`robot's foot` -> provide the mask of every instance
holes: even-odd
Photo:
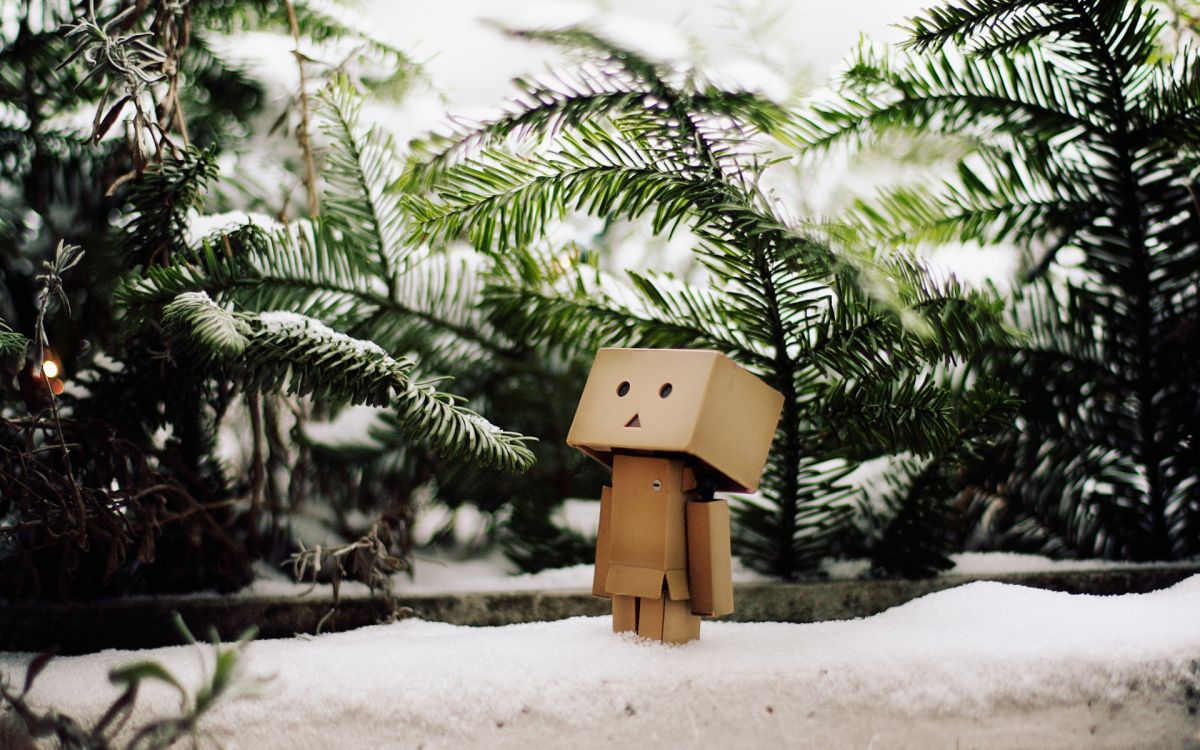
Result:
[[[670,600],[665,593],[658,599],[616,595],[612,596],[614,632],[637,632],[640,637],[671,643],[683,643],[700,638],[700,617],[691,613],[689,600]]]

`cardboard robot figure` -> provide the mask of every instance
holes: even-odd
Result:
[[[780,414],[783,396],[719,352],[695,350],[600,349],[592,367],[566,442],[612,468],[612,486],[603,488],[592,594],[612,599],[614,632],[632,631],[647,638],[680,644],[699,637],[700,616],[719,616],[733,611],[728,503],[713,497],[715,491],[750,492],[757,488]]]

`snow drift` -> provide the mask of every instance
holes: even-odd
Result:
[[[995,747],[1079,748],[1199,747],[1196,689],[1200,672],[1200,575],[1151,594],[1106,597],[1071,595],[983,581],[930,595],[867,619],[809,624],[704,622],[701,641],[673,647],[612,634],[606,617],[490,628],[470,628],[412,620],[327,636],[252,643],[247,652],[248,672],[271,679],[257,694],[223,705],[203,723],[208,736],[228,748],[605,747],[627,742],[643,746],[870,748]],[[110,652],[55,660],[38,681],[31,700],[77,716],[98,716],[116,693],[107,683],[107,669],[137,658],[155,658],[195,685],[200,661],[195,646],[139,652]],[[140,715],[169,713],[176,698],[166,691],[145,691]],[[30,655],[0,655],[0,669],[16,681]]]

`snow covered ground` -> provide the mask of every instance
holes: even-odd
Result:
[[[1200,678],[1200,575],[1164,591],[1113,597],[1075,596],[984,581],[930,595],[867,619],[804,625],[705,622],[700,642],[671,647],[611,634],[606,617],[476,629],[410,620],[315,638],[255,642],[247,648],[247,672],[270,679],[257,693],[219,707],[202,725],[209,738],[228,748],[690,747],[909,748],[1200,748],[1197,690]],[[136,652],[111,652],[54,660],[34,687],[32,701],[80,717],[97,717],[115,694],[105,678],[110,668],[137,659],[156,659],[195,685],[200,662],[195,646]],[[170,713],[178,698],[151,688],[141,698],[139,716]],[[17,680],[28,655],[0,654],[0,670]]]
[[[419,553],[414,557],[412,575],[400,574],[393,579],[393,591],[398,595],[531,591],[591,590],[594,566],[587,564],[545,570],[532,574],[517,574],[514,565],[497,549],[485,555],[460,560],[432,553]],[[1134,570],[1145,567],[1162,567],[1165,563],[1135,563],[1098,560],[1056,560],[1037,555],[997,552],[961,553],[950,556],[955,565],[940,576],[982,578],[1020,574],[1050,572],[1118,570]],[[250,596],[294,595],[311,589],[311,584],[296,583],[281,572],[263,569],[255,582],[240,594]],[[865,577],[870,571],[870,561],[863,559],[822,561],[819,580],[849,581]],[[733,559],[733,578],[736,584],[776,580],[747,568],[737,559]],[[343,582],[343,594],[369,594],[366,584]],[[1180,567],[1193,567],[1195,562],[1179,562]]]

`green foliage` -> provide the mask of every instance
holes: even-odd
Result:
[[[221,57],[215,35],[254,27],[292,32],[287,2],[125,1],[99,4],[32,2],[13,12],[0,48],[0,221],[0,313],[16,332],[0,329],[4,353],[18,354],[28,336],[52,347],[73,387],[55,401],[28,367],[18,373],[19,392],[5,389],[0,400],[0,516],[10,520],[1,532],[0,583],[5,595],[74,596],[149,590],[232,589],[246,583],[254,554],[287,555],[271,534],[285,508],[276,486],[280,477],[307,476],[307,467],[283,463],[297,454],[281,437],[297,401],[259,397],[259,392],[297,394],[329,401],[313,408],[329,410],[349,401],[388,403],[398,439],[414,449],[517,471],[533,461],[523,438],[497,430],[454,397],[439,392],[407,355],[429,351],[451,358],[453,342],[426,347],[432,329],[456,336],[437,314],[469,304],[458,288],[459,270],[400,244],[396,201],[382,190],[392,176],[371,172],[396,159],[382,134],[358,128],[358,95],[341,79],[323,109],[331,138],[328,217],[269,231],[246,227],[196,242],[190,226],[205,210],[228,208],[228,176],[217,173],[247,141],[264,92],[260,83]],[[392,95],[418,72],[401,51],[380,42],[336,5],[295,0],[298,46],[346,42],[323,49],[347,56],[327,65],[306,57],[310,81],[338,68]],[[242,403],[251,404],[255,451],[270,443],[266,467],[259,461],[248,478],[231,477],[215,456],[217,430]],[[65,237],[88,247],[82,266],[41,299],[38,269]],[[439,275],[446,295],[431,299],[420,284]],[[94,114],[90,131],[75,125],[80,109]],[[258,516],[265,484],[271,524]],[[197,292],[210,292],[220,305],[197,305]],[[299,481],[288,504],[294,509],[306,489]],[[406,513],[392,508],[400,538]],[[357,213],[364,197],[371,200],[367,217]]]
[[[215,427],[227,396],[201,378],[154,357],[163,348],[154,331],[131,321],[125,340],[107,351],[114,364],[70,374],[84,391],[54,399],[37,371],[25,366],[18,375],[23,403],[0,414],[0,512],[16,521],[5,530],[8,546],[0,560],[0,583],[7,595],[64,597],[136,589],[176,590],[207,586],[227,591],[245,584],[250,573],[247,552],[229,535],[225,480],[213,454]],[[59,340],[46,334],[55,318],[70,315],[65,273],[80,261],[79,248],[60,244],[53,261],[44,263],[36,296],[35,339],[41,346],[62,346]],[[198,179],[196,170],[151,166],[145,174],[153,180],[158,170],[174,176],[176,184],[162,183],[163,194],[198,201],[201,191],[185,184]],[[148,216],[161,195],[142,191],[132,211],[137,215]],[[195,204],[176,204],[163,216],[183,215]],[[171,438],[155,441],[154,434],[165,430]],[[129,227],[135,233],[142,224],[136,218]],[[57,316],[50,305],[57,300],[60,305]]]
[[[921,409],[946,409],[951,416],[940,421],[954,425],[953,433],[933,436],[939,445],[928,457],[899,457],[889,469],[881,495],[862,509],[879,541],[869,548],[875,568],[885,571],[904,571],[916,575],[931,575],[952,565],[946,554],[959,548],[970,527],[978,525],[979,521],[958,510],[962,502],[959,491],[964,486],[967,472],[990,448],[995,438],[1009,426],[1015,409],[1019,406],[1004,383],[984,381],[967,390],[964,386],[926,394],[904,414],[879,413],[880,422],[910,418]],[[945,393],[967,392],[967,398],[956,400],[945,399]],[[909,402],[907,395],[897,394],[901,403]],[[883,427],[887,433],[895,432],[895,427]]]
[[[325,129],[333,139],[324,214],[307,226],[266,234],[251,227],[217,239],[230,253],[220,255],[211,243],[179,264],[153,269],[118,294],[121,300],[132,305],[163,302],[163,323],[181,336],[191,355],[217,360],[248,389],[310,396],[323,401],[391,406],[398,425],[409,439],[423,441],[445,454],[475,457],[486,465],[516,471],[527,469],[534,459],[519,435],[504,432],[456,403],[456,399],[413,379],[414,361],[391,358],[387,352],[404,350],[386,338],[387,349],[372,341],[356,338],[334,329],[379,333],[378,320],[384,313],[436,324],[419,299],[403,299],[402,268],[417,261],[414,247],[402,243],[403,218],[396,198],[384,191],[395,156],[391,141],[376,129],[362,130],[357,126],[361,100],[346,79],[336,79],[320,98]],[[230,313],[208,297],[223,294],[253,308],[251,313]],[[422,294],[436,294],[436,288],[422,286]]]
[[[229,312],[217,306],[205,293],[182,293],[163,309],[163,324],[183,340],[183,347],[205,364],[217,364],[248,389],[269,392],[283,391],[332,403],[345,402],[394,407],[394,416],[407,438],[425,442],[445,454],[474,458],[485,465],[512,471],[528,469],[533,459],[521,436],[502,431],[474,413],[457,405],[454,398],[412,379],[414,361],[393,359],[380,346],[338,333],[317,320],[292,313],[269,312],[250,314]]]
[[[87,246],[88,257],[67,292],[77,305],[72,316],[56,320],[55,337],[75,370],[74,354],[85,340],[91,347],[120,347],[110,295],[117,277],[130,269],[116,246],[123,232],[111,220],[127,207],[128,186],[164,149],[178,156],[187,146],[186,130],[204,136],[196,142],[209,148],[215,130],[242,132],[260,103],[261,87],[218,56],[207,43],[213,28],[191,17],[204,3],[181,4],[157,0],[147,3],[99,3],[99,18],[86,3],[32,2],[15,7],[0,39],[0,111],[19,113],[15,118],[0,117],[0,192],[0,270],[6,282],[0,289],[0,310],[18,331],[30,332],[36,312],[30,300],[32,273],[61,240]],[[94,113],[90,127],[78,125],[80,112]],[[145,262],[130,246],[130,254]]]
[[[469,364],[471,369],[459,372],[457,382],[465,383],[487,403],[493,419],[522,432],[539,436],[539,442],[532,446],[538,461],[528,474],[517,476],[483,472],[468,464],[444,467],[436,473],[438,495],[452,502],[469,502],[486,512],[495,512],[502,523],[498,531],[506,556],[525,572],[589,562],[594,558],[594,543],[557,522],[558,510],[565,498],[590,497],[603,482],[605,473],[600,465],[564,443],[577,404],[579,390],[586,377],[591,358],[586,356],[558,357],[543,347],[526,344],[514,348],[512,356]]]
[[[327,183],[325,219],[344,242],[352,246],[347,252],[362,257],[364,270],[385,283],[392,296],[396,296],[399,267],[416,248],[403,242],[404,219],[397,198],[384,190],[392,179],[397,157],[393,140],[376,126],[363,130],[358,123],[363,99],[345,78],[337,78],[318,95],[322,120],[322,129],[334,144],[328,156],[324,173]]]
[[[413,81],[425,76],[422,66],[405,51],[388,41],[373,28],[370,20],[356,12],[354,2],[314,0],[291,0],[299,35],[315,45],[329,45],[341,41],[349,51],[344,59],[336,60],[326,66],[334,71],[343,73],[356,66],[364,69],[357,80],[378,96],[399,98]],[[208,0],[204,2],[191,2],[193,12],[199,21],[228,33],[251,30],[265,30],[285,34],[291,34],[291,25],[285,3],[278,0],[244,0],[240,2],[226,2],[222,0]],[[361,62],[358,66],[349,65],[353,61]],[[309,58],[309,64],[320,62]]]
[[[192,38],[187,54],[179,61],[181,76],[190,83],[180,93],[181,108],[188,116],[189,137],[192,145],[202,150],[236,142],[244,131],[245,123],[262,108],[266,97],[261,84],[246,71],[217,53],[206,36]],[[190,7],[198,9],[194,2]]]
[[[768,136],[787,130],[778,107],[749,92],[717,89],[693,71],[678,73],[584,29],[518,34],[585,52],[589,59],[577,73],[547,82],[517,82],[526,94],[507,115],[457,135],[399,181],[400,187],[430,186],[428,195],[410,198],[418,239],[439,243],[466,236],[479,249],[505,255],[510,276],[486,293],[492,324],[521,340],[547,341],[570,352],[608,345],[716,348],[755,371],[785,395],[783,415],[759,498],[746,500],[738,507],[738,550],[754,566],[791,579],[836,548],[847,533],[854,489],[844,480],[866,458],[906,452],[927,459],[960,454],[966,428],[1011,405],[974,381],[939,378],[953,363],[974,358],[983,342],[1005,340],[999,323],[1000,307],[991,297],[933,277],[916,261],[904,256],[868,256],[829,228],[797,223],[758,186],[770,160]],[[598,273],[580,258],[540,257],[536,249],[550,226],[577,211],[615,220],[647,217],[652,232],[690,231],[707,278],[700,285],[646,272],[629,272],[626,285]],[[930,492],[953,492],[944,481]],[[936,408],[956,399],[958,409]]]
[[[133,662],[110,669],[108,680],[122,692],[89,729],[80,720],[52,709],[41,712],[26,699],[38,677],[52,661],[53,653],[43,653],[28,665],[22,691],[12,692],[4,680],[0,678],[0,697],[22,723],[32,740],[54,737],[59,747],[77,750],[164,750],[187,738],[195,740],[202,734],[201,721],[219,703],[235,699],[249,687],[244,671],[244,650],[256,633],[252,628],[230,646],[222,645],[214,634],[211,673],[205,659],[203,681],[193,695],[176,676],[160,663],[153,661]],[[165,685],[178,694],[180,701],[180,715],[149,721],[135,727],[126,727],[133,714],[141,686],[154,683]],[[177,625],[189,644],[196,645],[195,639],[176,614]]]
[[[12,330],[4,320],[0,319],[0,363],[11,362],[24,355],[29,340]]]
[[[915,244],[1014,242],[1023,251],[1027,286],[1017,292],[1013,317],[1030,335],[1021,346],[990,351],[995,376],[1015,385],[1024,402],[1012,437],[987,455],[980,496],[1002,503],[1012,523],[1024,525],[1027,546],[1054,546],[1077,555],[1132,559],[1170,559],[1195,555],[1200,547],[1200,508],[1195,499],[1200,470],[1197,452],[1200,247],[1195,229],[1196,137],[1200,132],[1197,79],[1200,57],[1192,44],[1166,55],[1159,46],[1163,24],[1150,4],[1097,0],[1075,3],[970,0],[929,10],[910,21],[905,52],[890,55],[864,47],[856,54],[837,98],[814,106],[793,135],[808,148],[819,152],[840,143],[863,148],[896,131],[935,134],[967,141],[971,148],[941,185],[893,188],[855,206],[854,216],[871,236]]]
[[[125,231],[124,245],[127,261],[144,268],[168,264],[178,254],[187,255],[188,212],[196,210],[218,173],[216,148],[201,152],[190,148],[178,158],[166,158],[146,171],[130,192],[130,204],[135,210]]]

